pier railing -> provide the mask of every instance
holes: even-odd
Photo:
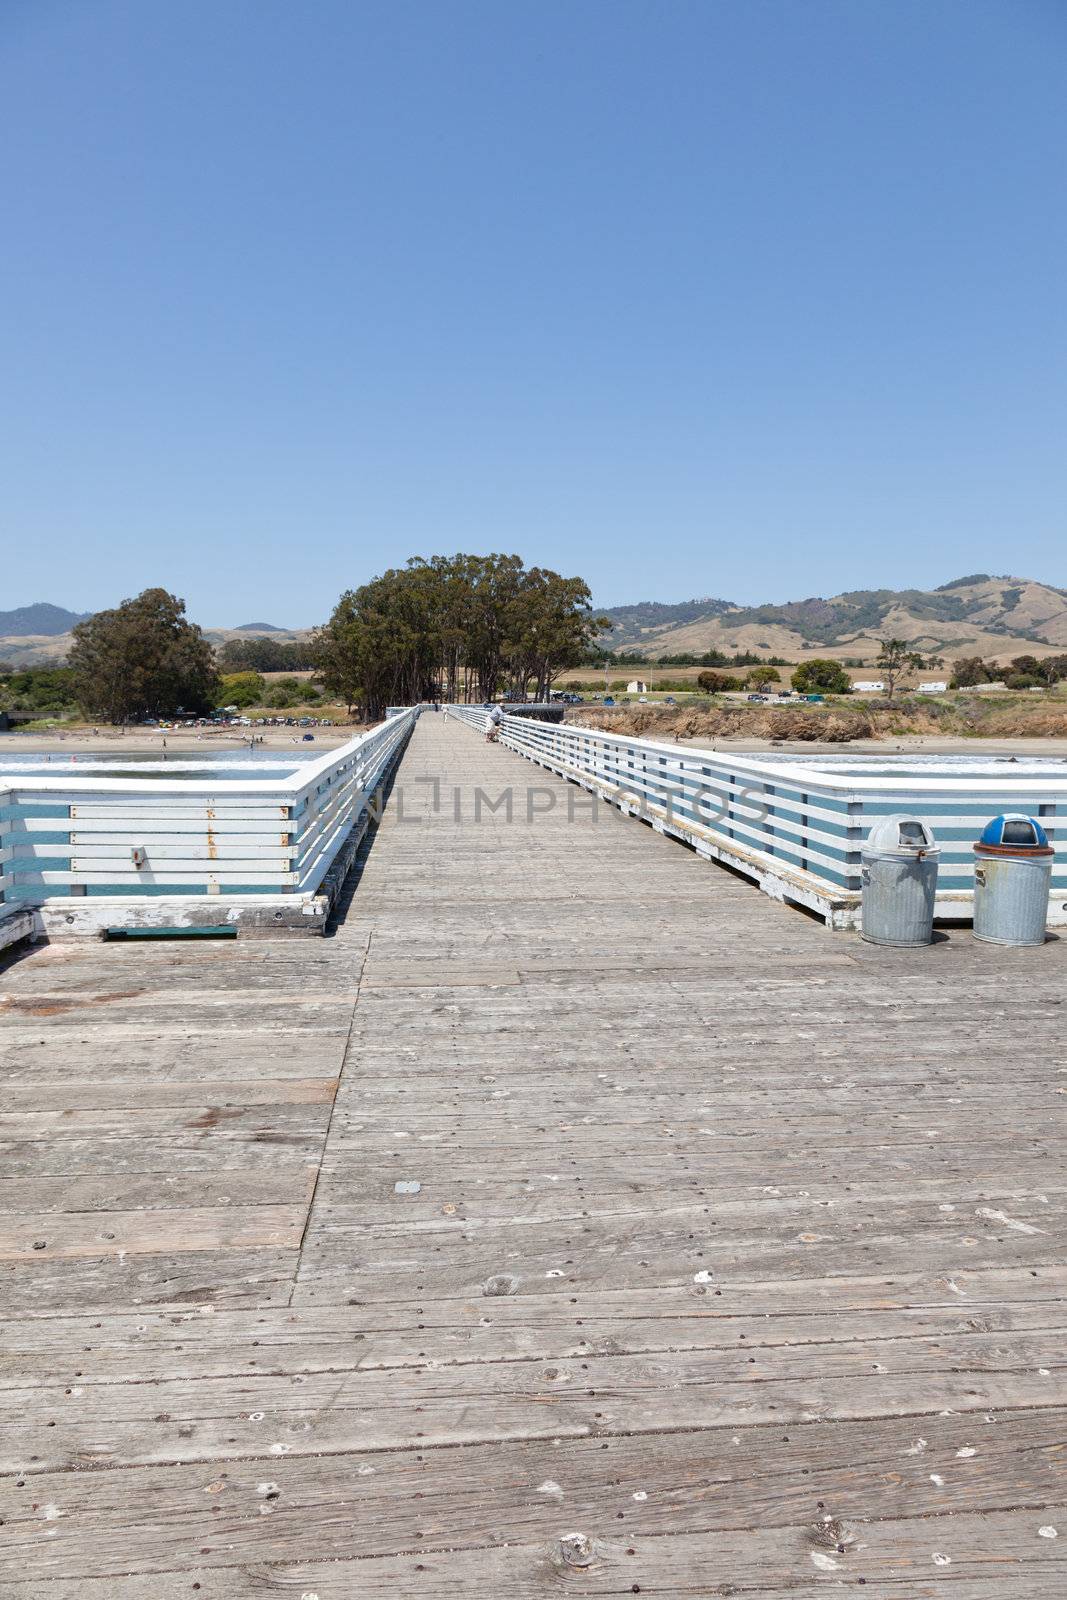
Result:
[[[886,773],[886,760],[872,755],[849,770],[833,770],[833,757],[821,768],[819,757],[760,755],[705,750],[572,725],[550,725],[504,714],[499,741],[537,764],[600,794],[626,811],[756,879],[769,894],[811,906],[835,925],[852,925],[859,904],[862,843],[876,819],[900,810],[925,819],[941,845],[937,915],[970,917],[974,875],[973,845],[986,821],[1001,811],[1024,811],[1039,817],[1055,848],[1049,922],[1067,923],[1067,775],[1005,775],[1006,762],[968,763],[966,773],[924,757],[922,769]],[[487,714],[482,707],[449,706],[449,713],[481,731]]]
[[[76,898],[231,897],[314,896],[406,742],[419,711],[413,707],[312,761],[287,761],[284,752],[259,758],[273,773],[258,777],[219,762],[218,777],[193,758],[123,766],[121,759],[92,761],[57,772],[38,762],[4,776],[0,802],[0,889],[5,906]]]

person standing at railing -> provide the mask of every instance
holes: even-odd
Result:
[[[499,706],[495,705],[488,711],[486,718],[485,733],[486,742],[494,742],[498,739],[500,726],[502,719],[502,713]]]

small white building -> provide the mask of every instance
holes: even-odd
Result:
[[[627,685],[626,693],[639,694],[647,693],[648,685],[642,680],[632,680]]]
[[[862,693],[883,693],[885,689],[884,681],[878,680],[855,680],[852,685],[853,692]]]
[[[918,692],[932,694],[943,693],[948,691],[948,681],[928,681],[920,683],[917,687]]]

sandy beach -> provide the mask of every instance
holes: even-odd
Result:
[[[29,733],[19,730],[0,734],[0,757],[71,756],[82,754],[100,754],[142,758],[213,752],[248,753],[251,730],[235,728],[162,733],[146,728],[131,729],[124,734],[117,729],[100,728],[68,732]],[[305,730],[295,727],[269,727],[256,731],[256,750],[281,750],[299,749],[306,753],[334,748],[347,742],[362,729],[356,725]],[[313,740],[304,741],[304,731],[313,732]]]
[[[677,739],[670,733],[657,734],[650,728],[643,737],[698,748],[754,752],[775,751],[813,755],[910,752],[932,755],[1042,756],[1067,760],[1067,738],[1020,738],[943,737],[932,735],[904,735],[839,743],[811,741],[773,741],[750,737]],[[69,757],[77,755],[119,755],[137,758],[203,754],[207,752],[247,753],[249,746],[249,731],[234,729],[160,734],[148,729],[130,730],[124,735],[114,728],[57,734],[14,732],[0,735],[0,762],[5,757]],[[274,727],[256,733],[256,750],[300,750],[306,755],[339,747],[362,730],[358,725],[314,729],[314,741],[305,741],[300,728]],[[585,718],[581,725],[592,726]]]

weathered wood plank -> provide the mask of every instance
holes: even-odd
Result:
[[[189,1081],[237,1077],[246,1082],[259,1077],[271,1080],[336,1078],[341,1069],[348,1039],[348,1025],[300,1030],[249,1028],[244,1033],[228,1035],[220,1058],[218,1034],[191,1021],[185,1028],[160,1029],[150,1033],[137,1029],[59,1030],[50,1022],[43,1038],[40,1024],[29,1034],[21,1029],[17,1036],[6,1035],[4,1085],[64,1085],[71,1075],[70,1060],[76,1059],[79,1079],[96,1083],[161,1082],[170,1074]]]
[[[120,1308],[170,1307],[176,1310],[219,1305],[254,1307],[288,1304],[299,1253],[295,1249],[232,1249],[51,1261],[0,1265],[0,1301],[9,1320],[67,1314],[73,1304],[100,1317]]]
[[[47,1177],[40,1175],[0,1179],[0,1223],[6,1215],[27,1212],[33,1205],[42,1213],[103,1213],[117,1211],[180,1210],[188,1203],[191,1187],[201,1206],[234,1206],[301,1205],[306,1209],[314,1191],[318,1168],[311,1165],[274,1168],[264,1172],[223,1171],[199,1173],[192,1187],[186,1172],[117,1174],[112,1176]]]
[[[306,1206],[262,1205],[253,1207],[194,1208],[25,1215],[11,1214],[0,1219],[0,1261],[40,1262],[83,1258],[150,1254],[175,1255],[191,1251],[263,1248],[298,1249],[306,1220]]]
[[[120,1131],[111,1137],[0,1139],[0,1169],[12,1177],[46,1176],[155,1175],[183,1171],[194,1184],[199,1173],[217,1173],[231,1166],[236,1170],[259,1170],[288,1166],[304,1168],[320,1154],[326,1126],[305,1131],[275,1128],[267,1120],[240,1131],[223,1125],[223,1130],[209,1128],[152,1136],[139,1130],[135,1137]]]
[[[320,1095],[288,1101],[260,1103],[254,1095],[251,1103],[228,1098],[225,1090],[218,1100],[207,1097],[201,1084],[199,1099],[170,1102],[162,1095],[160,1104],[78,1107],[29,1113],[0,1114],[0,1141],[55,1144],[86,1139],[182,1137],[190,1131],[218,1141],[238,1141],[276,1133],[311,1138],[323,1130],[328,1119],[329,1100]]]
[[[884,1423],[757,1428],[710,1442],[698,1435],[575,1441],[487,1445],[480,1449],[405,1451],[235,1462],[218,1477],[204,1463],[73,1474],[38,1472],[0,1488],[0,1511],[7,1529],[0,1578],[18,1578],[25,1560],[36,1561],[53,1578],[91,1571],[171,1565],[199,1547],[203,1568],[230,1572],[250,1562],[296,1560],[311,1550],[323,1559],[372,1558],[443,1541],[474,1548],[493,1544],[502,1525],[516,1542],[552,1539],[567,1525],[607,1531],[620,1520],[645,1537],[668,1537],[680,1528],[768,1530],[819,1520],[827,1510],[835,1523],[868,1515],[877,1503],[882,1520],[997,1509],[1009,1482],[1035,1511],[1060,1503],[1064,1492],[1063,1413],[1048,1416],[1006,1413],[993,1423],[935,1417],[923,1422],[923,1433],[903,1447],[895,1425]],[[60,1511],[62,1540],[42,1549],[42,1505]],[[161,1503],[168,1510],[150,1545],[130,1550],[129,1529],[156,1522]]]
[[[66,1120],[83,1111],[112,1109],[140,1111],[151,1108],[188,1107],[203,1109],[205,1094],[204,1081],[168,1078],[162,1082],[130,1080],[100,1083],[71,1080],[61,1083],[12,1084],[4,1088],[4,1107],[6,1115],[38,1115],[58,1111]],[[212,1106],[269,1106],[287,1104],[329,1105],[334,1099],[338,1080],[324,1077],[304,1079],[214,1079],[211,1083]]]
[[[75,1389],[0,1389],[0,1413],[4,1418],[0,1471],[17,1471],[29,1459],[53,1469],[91,1464],[150,1463],[344,1451],[474,1444],[489,1440],[572,1438],[839,1420],[895,1415],[909,1420],[946,1409],[958,1414],[1059,1406],[1063,1399],[1060,1335],[1029,1334],[945,1340],[945,1353],[906,1340],[907,1349],[881,1362],[870,1352],[765,1349],[753,1358],[706,1351],[553,1363],[510,1362],[401,1369],[277,1375],[249,1370],[242,1378],[160,1382],[149,1385],[97,1384]]]
[[[449,1600],[457,1593],[483,1593],[497,1600],[525,1600],[560,1592],[583,1596],[722,1594],[804,1597],[826,1594],[826,1579],[862,1581],[884,1600],[899,1600],[902,1582],[909,1600],[1002,1600],[1006,1592],[1033,1600],[1060,1600],[1067,1564],[1058,1539],[1042,1535],[1040,1513],[1020,1511],[887,1521],[846,1520],[818,1514],[795,1525],[765,1532],[749,1529],[646,1536],[638,1526],[620,1530],[617,1520],[585,1533],[557,1511],[553,1533],[535,1541],[455,1547],[427,1530],[413,1551],[356,1561],[272,1561],[265,1518],[260,1517],[261,1555],[253,1565],[219,1571],[201,1562],[216,1548],[210,1544],[176,1570],[50,1585],[49,1600],[173,1600],[195,1584],[211,1600],[257,1600],[270,1591],[298,1594],[302,1600],[397,1600],[397,1596]],[[40,1600],[40,1593],[18,1583],[9,1591],[17,1600]],[[220,1517],[213,1538],[226,1540],[227,1522]]]

